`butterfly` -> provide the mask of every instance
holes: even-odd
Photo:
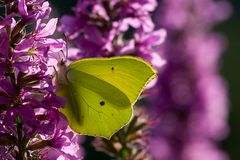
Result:
[[[128,56],[120,56],[122,57],[102,58],[89,58],[76,61],[67,66],[63,61],[58,64],[58,74],[56,82],[58,87],[57,91],[57,95],[64,97],[67,101],[66,105],[60,110],[66,117],[69,123],[71,129],[80,134],[84,135],[97,136],[109,139],[115,133],[129,123],[133,114],[133,106],[141,93],[148,83],[156,77],[156,71],[150,64],[143,60],[144,59]]]

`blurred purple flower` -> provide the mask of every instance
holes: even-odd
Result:
[[[160,3],[161,1],[160,7],[164,9],[165,10],[158,10],[158,12],[159,18],[158,16],[159,21],[155,23],[159,26],[168,26],[168,29],[181,30],[187,30],[191,31],[193,28],[193,31],[200,30],[200,31],[205,30],[211,30],[212,27],[217,23],[227,19],[231,14],[231,5],[225,0],[216,1],[216,2],[212,0],[200,0],[202,1],[195,0],[189,0],[181,1],[183,0],[169,1],[161,0]]]
[[[166,29],[168,33],[166,41],[159,49],[159,53],[166,59],[167,63],[159,72],[158,83],[157,81],[158,91],[152,100],[154,107],[154,114],[158,113],[160,120],[160,124],[153,130],[152,134],[151,149],[154,159],[161,160],[197,160],[204,159],[225,160],[229,158],[222,151],[217,148],[217,142],[225,138],[228,133],[227,119],[228,113],[228,103],[226,85],[224,81],[218,72],[218,67],[219,59],[226,46],[225,40],[222,36],[211,31],[215,24],[228,18],[231,12],[231,8],[227,1],[221,0],[220,1],[206,0],[201,1],[195,0],[161,0],[156,16],[157,25]]]

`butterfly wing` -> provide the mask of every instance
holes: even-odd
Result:
[[[60,89],[59,94],[67,98],[68,102],[62,111],[66,116],[72,129],[81,134],[105,137],[105,138],[109,138],[117,131],[128,123],[132,115],[132,106],[148,82],[156,76],[155,70],[147,63],[144,60],[137,58],[125,56],[126,57],[102,58],[93,58],[80,60],[73,63],[68,66],[67,78],[70,83]]]

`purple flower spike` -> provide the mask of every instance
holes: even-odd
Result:
[[[54,65],[50,64],[54,58],[58,56],[65,48],[65,42],[61,39],[57,39],[51,38],[56,29],[58,18],[50,19],[47,23],[43,23],[42,20],[48,18],[51,10],[47,1],[41,0],[20,0],[13,1],[5,6],[6,12],[5,18],[0,18],[0,105],[0,159],[8,160],[19,159],[34,159],[37,157],[40,159],[51,159],[54,153],[54,159],[62,159],[66,160],[75,159],[82,159],[83,153],[77,140],[79,136],[69,129],[67,121],[59,110],[65,103],[63,99],[55,95],[56,87],[53,82],[53,73],[48,65]],[[30,23],[36,28],[31,29],[27,28]]]
[[[166,65],[160,70],[157,85],[157,91],[153,97],[153,114],[157,114],[160,119],[160,123],[152,132],[151,148],[153,159],[160,160],[198,160],[203,159],[210,160],[226,160],[229,158],[217,146],[218,142],[225,138],[228,133],[228,126],[226,122],[228,114],[228,103],[226,85],[224,81],[218,72],[219,64],[219,59],[226,46],[224,36],[211,32],[214,25],[229,17],[231,12],[231,7],[226,1],[222,0],[218,1],[210,0],[205,0],[201,1],[195,0],[161,0],[156,17],[157,25],[159,28],[163,27],[168,31],[168,36],[164,44],[158,48],[158,53],[162,55],[167,61]]]

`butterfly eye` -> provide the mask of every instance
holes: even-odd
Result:
[[[114,67],[112,67],[111,69],[113,72],[114,68]]]
[[[64,65],[66,61],[67,60],[62,59],[60,62],[60,65]]]
[[[66,62],[64,59],[61,59],[57,64],[58,68],[59,67],[65,66]]]

